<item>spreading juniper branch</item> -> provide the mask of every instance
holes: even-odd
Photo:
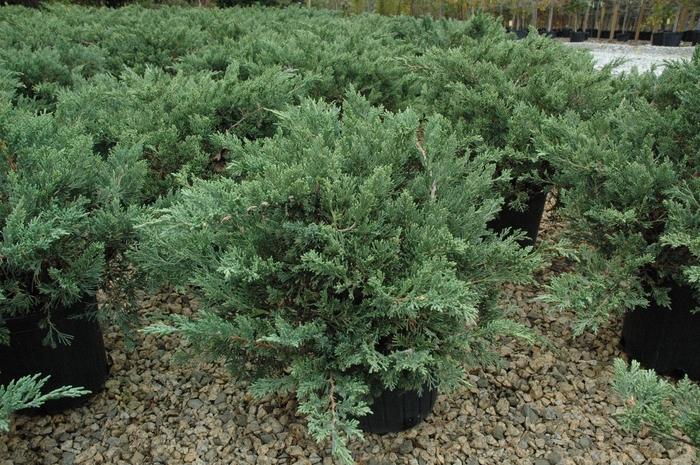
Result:
[[[89,391],[78,387],[66,386],[56,389],[46,394],[41,394],[41,389],[49,378],[49,376],[40,379],[41,373],[36,375],[23,377],[17,380],[13,380],[6,386],[0,386],[0,431],[9,431],[9,417],[15,411],[27,408],[37,408],[44,404],[46,401],[66,397],[77,397],[92,393]]]
[[[625,406],[615,414],[622,428],[629,431],[636,431],[645,426],[659,437],[685,443],[696,447],[700,446],[700,387],[686,377],[673,384],[657,375],[653,370],[641,369],[639,362],[632,360],[629,370],[622,359],[615,359],[614,364],[616,370],[612,387],[614,392],[625,399]]]
[[[641,267],[654,259],[648,254],[638,257],[612,257],[607,259],[597,254],[587,246],[582,246],[577,249],[559,247],[558,251],[564,256],[574,259],[578,265],[577,272],[565,273],[552,277],[550,283],[544,287],[548,291],[536,300],[552,304],[552,308],[558,310],[574,310],[577,317],[573,324],[573,336],[578,337],[588,330],[596,333],[600,325],[608,320],[611,315],[615,315],[638,306],[646,306],[648,302],[638,274]]]

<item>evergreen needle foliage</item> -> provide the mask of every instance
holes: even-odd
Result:
[[[576,261],[576,271],[553,277],[545,300],[560,308],[573,308],[579,317],[575,334],[595,329],[612,315],[646,305],[650,297],[663,306],[671,306],[668,292],[671,284],[688,285],[699,291],[700,225],[700,184],[698,180],[700,161],[700,122],[697,111],[698,99],[697,84],[700,80],[700,53],[696,50],[691,62],[670,63],[660,78],[649,75],[637,81],[638,87],[614,110],[602,112],[585,121],[572,112],[547,121],[536,144],[555,168],[554,182],[561,188],[562,216],[569,225],[565,233],[569,240],[559,248],[562,254]]]
[[[4,162],[0,169],[0,319],[37,312],[45,315],[42,325],[47,328],[47,342],[54,346],[58,341],[67,342],[70,338],[57,332],[51,321],[52,311],[61,306],[69,307],[97,293],[98,289],[105,290],[111,299],[102,310],[127,307],[134,274],[125,260],[124,252],[134,239],[132,223],[136,211],[129,206],[139,202],[147,165],[141,159],[141,145],[116,146],[103,156],[93,152],[93,141],[79,120],[70,125],[61,124],[52,114],[39,114],[13,106],[12,101],[19,84],[7,75],[0,94],[0,157]],[[116,312],[117,319],[127,319],[127,313]],[[7,342],[7,331],[2,331],[2,342]]]
[[[577,114],[585,122],[597,112],[612,108],[622,99],[620,93],[615,90],[611,78],[612,64],[594,72],[594,62],[591,54],[570,47],[539,34],[533,29],[526,39],[516,41],[508,37],[497,18],[482,12],[468,20],[464,46],[451,48],[431,48],[422,55],[409,60],[415,79],[415,85],[419,88],[415,106],[427,114],[440,113],[453,122],[458,132],[466,137],[479,137],[483,144],[480,150],[490,154],[498,164],[498,170],[511,174],[499,187],[512,207],[522,211],[529,195],[551,187],[553,170],[546,153],[538,149],[533,141],[541,135],[542,126],[549,118],[567,113]]]
[[[645,427],[661,438],[684,442],[696,447],[700,446],[700,387],[686,377],[673,384],[657,376],[654,371],[641,369],[639,363],[633,360],[629,369],[621,359],[616,359],[614,363],[616,370],[612,387],[614,392],[625,399],[625,407],[615,414],[622,428],[631,431],[637,431]]]
[[[278,114],[280,124],[275,137],[230,150],[238,179],[197,181],[174,196],[169,205],[142,220],[142,239],[135,257],[158,285],[163,281],[192,290],[203,300],[196,320],[177,316],[144,329],[153,334],[181,333],[188,343],[189,357],[223,358],[235,378],[252,378],[251,390],[256,397],[287,391],[295,392],[301,412],[309,416],[309,433],[318,440],[330,439],[335,456],[344,464],[352,461],[345,444],[359,435],[356,418],[367,413],[373,397],[385,389],[422,390],[424,386],[449,390],[463,383],[464,364],[493,360],[487,342],[504,332],[533,339],[527,329],[509,320],[496,302],[503,281],[528,282],[539,260],[511,238],[503,239],[485,228],[503,203],[493,187],[495,165],[472,153],[469,141],[458,141],[445,118],[435,116],[423,121],[412,110],[394,113],[372,106],[359,94],[350,92],[341,108],[309,99]]]
[[[531,140],[545,118],[571,109],[586,120],[596,111],[616,106],[620,93],[611,85],[610,66],[597,73],[590,55],[532,33],[523,41],[510,40],[498,19],[485,14],[474,15],[469,21],[434,20],[430,18],[388,17],[368,14],[347,18],[336,12],[313,9],[234,8],[230,9],[172,8],[145,9],[135,4],[117,9],[93,9],[57,4],[38,11],[0,6],[0,69],[12,74],[20,84],[12,100],[15,105],[35,111],[55,112],[66,125],[81,119],[103,155],[116,145],[142,143],[149,166],[146,201],[151,202],[178,186],[173,175],[188,173],[205,179],[223,175],[208,163],[232,137],[248,141],[274,134],[275,112],[306,97],[336,103],[352,87],[372,103],[397,112],[410,106],[427,115],[440,112],[467,138],[478,136],[491,156],[499,158],[499,169],[520,182],[515,191],[506,176],[501,183],[510,203],[522,208],[529,192],[524,182],[544,183],[550,165],[533,147]]]
[[[40,390],[49,378],[48,376],[40,379],[40,373],[32,376],[26,376],[19,379],[11,381],[7,386],[0,386],[0,432],[5,432],[9,431],[9,418],[12,413],[19,410],[29,408],[39,408],[45,401],[66,397],[78,397],[83,395],[90,394],[90,391],[70,386],[65,386],[54,390],[46,394],[42,394]]]

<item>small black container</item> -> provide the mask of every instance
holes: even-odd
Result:
[[[523,247],[535,245],[546,202],[547,194],[543,192],[530,194],[527,204],[527,209],[521,212],[510,208],[506,205],[494,220],[487,223],[488,227],[495,232],[499,233],[508,228],[515,230],[519,229],[527,233],[527,237],[519,243]]]
[[[628,355],[646,368],[654,369],[660,375],[680,378],[686,374],[693,380],[700,381],[700,313],[691,313],[700,303],[695,299],[693,289],[688,286],[680,286],[674,283],[663,283],[670,288],[671,309],[659,306],[653,299],[646,308],[639,307],[625,314],[622,331],[621,344]]]
[[[572,31],[570,34],[570,42],[582,42],[586,40],[586,33],[583,31]]]
[[[60,332],[73,336],[70,346],[59,342],[55,349],[42,343],[49,330],[39,328],[39,323],[46,315],[37,313],[15,317],[4,317],[6,326],[10,333],[10,346],[0,345],[0,385],[6,385],[11,381],[26,376],[41,373],[41,378],[51,375],[49,379],[40,391],[44,394],[66,385],[85,388],[92,393],[80,397],[49,400],[42,407],[35,409],[26,409],[21,413],[54,414],[63,410],[79,406],[103,388],[108,374],[108,362],[99,322],[85,318],[74,318],[85,310],[86,304],[79,304],[69,308],[62,308],[52,311],[51,321]]]
[[[676,47],[680,46],[681,40],[683,36],[683,32],[665,32],[661,33],[654,33],[652,40],[652,45],[659,46]]]
[[[381,434],[404,431],[419,424],[430,414],[436,402],[437,396],[437,389],[428,389],[425,385],[420,396],[417,391],[385,391],[378,397],[374,401],[370,407],[373,413],[359,418],[359,428],[366,433]]]
[[[664,32],[663,39],[663,45],[670,47],[676,47],[680,46],[683,34],[682,32]]]
[[[630,40],[630,34],[628,33],[617,33],[615,37],[615,38],[617,41],[626,42]]]

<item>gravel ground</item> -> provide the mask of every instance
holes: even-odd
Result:
[[[530,300],[540,292],[536,287],[506,286],[502,304],[517,306],[516,317],[555,343],[556,351],[504,338],[500,350],[506,365],[504,369],[483,368],[472,371],[468,378],[471,386],[439,397],[433,413],[417,427],[397,434],[371,435],[351,445],[357,463],[366,465],[395,464],[420,465],[532,464],[691,465],[696,453],[687,446],[658,441],[643,432],[634,436],[621,433],[613,414],[621,403],[610,391],[614,358],[622,356],[618,344],[621,322],[615,318],[597,334],[572,340],[570,326],[572,315],[548,312],[547,305]],[[121,336],[113,327],[105,332],[105,343],[114,363],[106,388],[86,405],[58,415],[33,417],[15,414],[9,434],[0,435],[0,465],[21,464],[277,464],[333,464],[328,444],[317,444],[307,436],[305,420],[295,414],[293,398],[270,397],[256,402],[245,391],[245,387],[231,384],[225,369],[217,363],[203,363],[197,366],[177,365],[171,355],[182,343],[176,338],[142,337],[135,351],[125,352]],[[190,314],[197,306],[192,296],[165,294],[143,298],[142,310]],[[550,236],[557,222],[546,212],[540,237]],[[563,265],[554,264],[545,274],[560,272]]]
[[[589,40],[584,42],[574,43],[564,41],[568,46],[591,49],[597,64],[596,69],[600,69],[605,65],[618,58],[622,58],[627,61],[616,69],[616,73],[630,72],[635,66],[640,73],[650,71],[654,66],[656,74],[660,74],[665,66],[665,61],[681,59],[690,60],[694,52],[695,46],[669,47],[653,46],[646,42],[624,43],[606,40]]]

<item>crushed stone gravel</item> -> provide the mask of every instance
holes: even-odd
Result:
[[[646,42],[623,43],[605,40],[590,40],[583,42],[572,43],[567,41],[563,42],[568,46],[591,50],[596,63],[597,70],[619,58],[626,61],[615,69],[615,74],[628,73],[634,68],[641,73],[652,71],[658,75],[664,70],[667,60],[691,60],[696,46],[667,47],[661,46],[653,46]]]

